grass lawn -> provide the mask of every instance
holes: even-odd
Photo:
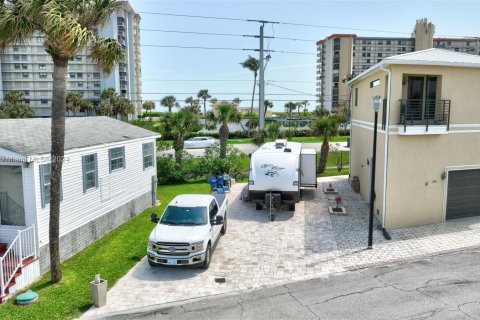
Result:
[[[16,306],[12,297],[5,305],[0,306],[0,320],[12,319],[74,319],[90,308],[93,303],[90,292],[89,282],[93,280],[95,273],[100,273],[101,277],[108,280],[109,289],[136,264],[146,253],[146,247],[149,235],[154,226],[149,217],[152,212],[162,213],[166,205],[175,195],[183,193],[209,193],[210,189],[208,184],[203,182],[187,184],[163,186],[158,188],[158,198],[163,203],[158,207],[150,208],[112,231],[93,244],[69,259],[62,264],[63,278],[59,284],[50,284],[50,275],[47,274],[33,284],[30,288],[39,294],[39,301],[29,306]]]

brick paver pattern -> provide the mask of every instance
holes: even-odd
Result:
[[[368,220],[369,207],[361,197],[351,189],[347,176],[320,178],[318,189],[305,191],[301,202],[297,204],[295,212],[279,211],[274,222],[270,222],[266,211],[257,211],[253,203],[240,200],[245,184],[234,184],[229,195],[228,226],[226,235],[221,237],[213,254],[209,270],[195,269],[149,267],[145,257],[108,292],[107,306],[98,309],[93,307],[83,316],[87,317],[136,308],[256,288],[319,277],[325,277],[331,274],[355,269],[413,259],[480,245],[480,218],[476,217],[453,220],[440,224],[389,231],[393,240],[385,240],[380,229],[374,229],[373,250],[367,250]],[[330,182],[342,198],[347,215],[328,214],[328,206],[335,206],[335,194],[324,194],[323,190]],[[226,277],[226,283],[215,283],[216,276]]]

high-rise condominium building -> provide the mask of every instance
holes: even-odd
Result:
[[[126,60],[116,65],[111,73],[107,75],[100,72],[96,62],[88,57],[89,52],[85,50],[80,51],[69,63],[67,90],[81,93],[84,98],[99,103],[101,91],[107,88],[114,88],[119,95],[127,98],[133,102],[135,107],[135,116],[142,112],[141,97],[141,67],[140,44],[140,16],[134,12],[128,1],[123,1],[122,5],[98,31],[99,36],[117,39],[126,51]],[[11,45],[0,56],[1,79],[0,84],[0,100],[2,100],[5,93],[14,90],[23,91],[27,103],[34,108],[36,116],[50,116],[52,99],[52,80],[53,62],[43,47],[44,39],[43,34],[38,34],[24,43]]]
[[[317,69],[316,73],[317,95],[317,103],[330,110],[335,107],[347,104],[350,97],[349,87],[342,81],[352,75],[357,75],[389,56],[427,49],[433,47],[447,49],[472,54],[480,54],[480,44],[478,38],[433,38],[435,26],[426,19],[418,20],[410,38],[388,37],[359,37],[355,34],[335,34],[317,42]]]

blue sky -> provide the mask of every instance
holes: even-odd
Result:
[[[197,19],[147,14],[149,12],[211,16],[278,21],[329,26],[330,28],[318,28],[287,25],[265,25],[265,35],[291,38],[317,40],[322,39],[334,33],[354,33],[360,36],[388,36],[409,37],[417,19],[426,18],[436,25],[435,36],[480,36],[480,21],[478,17],[480,2],[472,1],[286,1],[171,1],[131,0],[132,7],[142,16],[141,29],[150,29],[241,34],[251,35],[259,33],[259,23],[236,21]],[[143,99],[156,100],[157,110],[163,111],[158,102],[166,94],[174,94],[180,101],[191,95],[195,96],[199,89],[208,89],[211,94],[220,100],[230,100],[240,96],[243,106],[249,106],[253,83],[253,74],[239,65],[249,54],[258,58],[258,52],[167,48],[142,46]],[[309,106],[310,111],[315,107],[315,75],[316,55],[309,55],[272,53],[266,71],[265,79],[276,81],[276,85],[304,93],[299,94],[271,85],[266,85],[266,98],[274,102],[274,111],[283,111],[286,101],[312,100]],[[141,30],[141,45],[164,45],[244,48],[258,48],[259,42],[257,38],[234,37],[156,32]],[[315,41],[292,41],[273,39],[264,43],[272,49],[316,54]],[[354,29],[371,29],[391,32],[363,31]],[[218,81],[181,81],[177,80],[222,80]]]

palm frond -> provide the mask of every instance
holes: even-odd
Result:
[[[89,57],[97,61],[101,71],[107,74],[111,73],[112,70],[115,64],[119,62],[125,61],[126,56],[125,49],[119,44],[117,40],[109,38],[104,38],[96,37],[96,39],[90,46],[91,53],[90,53]]]
[[[0,51],[4,51],[5,47],[13,43],[21,43],[25,41],[32,36],[37,28],[31,19],[21,13],[22,7],[19,5],[2,5],[0,8]]]
[[[63,0],[65,6],[71,9],[77,16],[77,20],[82,27],[90,29],[101,26],[108,20],[113,12],[124,4],[122,1],[112,0]]]

